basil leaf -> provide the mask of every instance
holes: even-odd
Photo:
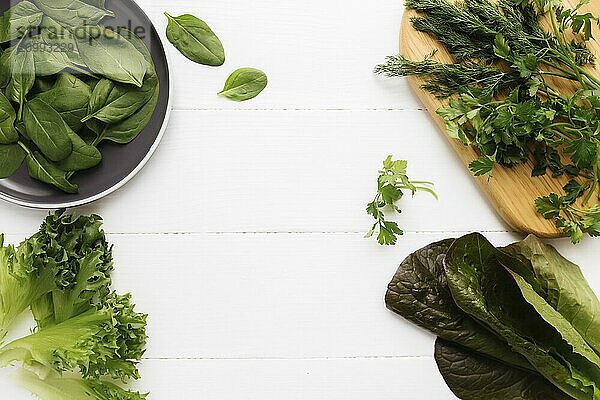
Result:
[[[11,176],[19,169],[26,157],[26,153],[19,144],[11,144],[7,145],[3,144],[0,144],[0,179],[7,178]]]
[[[453,341],[478,352],[511,365],[526,369],[532,369],[531,365],[522,357],[511,350],[506,343],[498,338],[459,308],[454,302],[445,278],[443,263],[444,258],[453,241],[452,239],[429,245],[408,256],[401,264],[389,285],[385,299],[388,308],[417,325],[447,340]]]
[[[47,15],[53,19],[61,23],[71,27],[80,27],[86,25],[96,25],[105,17],[114,16],[114,13],[104,8],[97,7],[79,0],[34,0],[38,7]]]
[[[57,166],[64,171],[77,171],[86,170],[95,167],[101,162],[102,158],[101,154],[96,147],[88,144],[75,133],[71,132],[69,136],[73,144],[73,151],[67,158],[57,163]]]
[[[188,14],[182,15],[178,17],[173,17],[165,12],[165,16],[168,18],[167,36],[168,40],[185,56],[192,61],[200,64],[212,66],[219,66],[224,64],[225,60],[225,55],[223,45],[216,35],[205,22],[192,15]]]
[[[68,74],[61,74],[54,85],[51,89],[36,96],[47,104],[51,104],[53,108],[57,111],[70,128],[75,132],[79,131],[83,125],[81,121],[87,113],[88,103],[91,96],[91,90],[83,81],[72,75]]]
[[[67,172],[63,171],[48,161],[38,152],[32,152],[27,157],[27,166],[31,177],[45,183],[50,184],[58,188],[67,193],[78,193],[78,186],[69,182],[67,178]]]
[[[518,259],[496,249],[481,234],[472,234],[456,240],[448,251],[445,260],[445,270],[448,284],[456,303],[463,311],[476,318],[509,343],[512,349],[525,356],[535,369],[566,393],[579,400],[594,400],[600,387],[600,359],[568,323],[538,296],[530,285],[514,271],[523,270]]]
[[[27,103],[25,108],[24,119],[26,129],[33,142],[38,146],[42,153],[52,161],[58,161],[63,160],[69,156],[73,149],[72,142],[69,136],[71,130],[56,110],[39,98],[35,98]]]
[[[95,73],[99,74],[118,82],[142,86],[143,80],[147,70],[147,64],[142,54],[128,41],[115,32],[107,28],[95,26],[96,27],[80,27],[76,35],[76,39],[80,56],[90,70]]]
[[[14,110],[12,105],[0,90],[0,144],[8,145],[14,143],[18,141],[18,134],[14,127],[16,116],[15,110]]]
[[[510,399],[533,400],[568,400],[572,398],[559,390],[538,374],[509,366],[447,341],[437,338],[435,346],[435,359],[440,372],[448,386],[457,397],[463,400],[506,400]]]
[[[109,92],[106,94],[107,86],[104,84],[96,86],[94,93],[91,94],[93,99],[96,92],[100,92],[99,96],[100,98],[90,102],[89,114],[82,121],[84,122],[90,119],[94,118],[106,123],[117,123],[132,115],[150,100],[157,84],[157,79],[156,75],[151,75],[146,78],[142,87],[132,89],[122,85],[113,85]]]
[[[25,0],[20,2],[6,11],[0,18],[0,43],[4,43],[23,36],[29,30],[36,27],[40,24],[43,14],[33,3]]]
[[[520,258],[532,273],[527,282],[531,284],[531,276],[538,283],[536,292],[551,306],[563,316],[583,337],[586,341],[596,352],[600,354],[600,303],[595,293],[586,280],[579,267],[565,258],[553,247],[544,243],[534,236],[530,236],[524,240],[509,246],[504,250]]]
[[[223,89],[219,94],[231,100],[237,101],[239,102],[251,99],[259,95],[266,87],[268,83],[268,79],[265,73],[257,69],[251,68],[242,68],[233,72],[228,78]]]
[[[15,49],[10,57],[11,61],[11,78],[6,90],[6,94],[7,98],[19,104],[18,119],[20,120],[22,116],[23,108],[27,95],[33,86],[35,81],[35,66],[33,52],[29,51]]]

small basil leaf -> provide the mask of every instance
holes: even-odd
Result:
[[[69,136],[73,144],[73,151],[67,158],[57,163],[57,166],[64,171],[77,171],[86,170],[95,167],[101,162],[102,158],[101,154],[96,147],[89,145],[75,133],[70,133]]]
[[[113,12],[103,8],[77,0],[34,0],[38,7],[48,16],[62,24],[72,27],[80,27],[86,25],[93,25],[97,24],[105,17],[110,16],[114,16]]]
[[[0,18],[0,43],[4,43],[23,36],[27,31],[38,26],[40,24],[43,14],[34,4],[28,1],[22,1],[6,11]]]
[[[93,118],[97,119],[103,122],[110,124],[119,122],[132,115],[150,100],[153,94],[157,81],[156,75],[151,75],[146,78],[141,88],[132,88],[120,84],[116,84],[106,80],[101,81],[95,88],[90,100],[89,113],[81,122],[85,122]]]
[[[27,156],[27,166],[31,177],[45,183],[50,184],[58,188],[67,193],[77,193],[78,189],[77,185],[70,183],[67,178],[67,172],[63,171],[44,158],[39,152],[33,152]]]
[[[216,35],[205,22],[192,15],[188,14],[182,15],[178,17],[173,17],[167,13],[164,13],[168,19],[167,36],[168,40],[185,56],[192,61],[200,64],[212,66],[219,66],[224,64],[225,60],[225,55],[223,45]]]
[[[0,180],[11,176],[19,169],[26,157],[26,153],[19,144],[10,144],[8,145],[0,144]]]
[[[91,90],[83,81],[72,75],[68,74],[60,74],[54,85],[51,89],[40,94],[36,97],[49,104],[56,110],[67,124],[73,131],[78,132],[84,124],[80,121],[87,113],[88,104],[91,94]]]
[[[236,101],[245,101],[253,98],[259,95],[266,87],[268,83],[268,79],[265,73],[257,69],[251,68],[242,68],[233,72],[226,81],[224,89],[219,94],[229,99]]]
[[[486,399],[491,400],[510,399],[533,400],[568,400],[572,398],[561,391],[538,374],[512,367],[461,347],[453,343],[437,338],[435,346],[435,359],[440,372],[448,386],[457,397],[463,400],[479,400]]]
[[[33,142],[38,146],[42,153],[52,161],[58,161],[63,160],[71,154],[73,147],[69,134],[72,130],[68,126],[57,111],[41,99],[35,98],[27,103],[25,108],[24,119],[26,129]]]
[[[35,82],[35,65],[33,52],[20,49],[16,49],[10,58],[11,62],[11,78],[6,90],[6,94],[7,98],[19,104],[18,119],[20,120],[22,116],[23,108],[27,95],[32,88]]]
[[[117,33],[107,28],[97,26],[89,27],[79,27],[76,39],[80,56],[90,70],[93,72],[118,82],[135,85],[141,87],[147,70],[147,64],[143,55],[128,41]]]
[[[0,144],[5,144],[5,145],[14,143],[18,141],[18,134],[14,127],[16,116],[15,112],[12,105],[0,90]]]

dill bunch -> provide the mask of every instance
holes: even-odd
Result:
[[[411,60],[401,55],[388,57],[385,63],[376,67],[376,72],[390,77],[417,76],[424,78],[423,89],[440,98],[447,98],[449,103],[436,111],[445,121],[449,135],[478,150],[480,157],[469,166],[476,176],[490,174],[496,164],[506,167],[525,162],[532,156],[537,162],[531,173],[534,178],[549,173],[556,177],[568,175],[571,179],[560,194],[552,193],[535,201],[537,209],[542,216],[553,221],[577,244],[586,235],[600,236],[600,207],[593,204],[593,197],[599,195],[600,179],[600,79],[584,67],[594,62],[594,56],[586,45],[592,37],[592,27],[599,24],[599,19],[590,13],[584,13],[580,10],[590,0],[582,0],[572,9],[564,7],[561,0],[463,0],[456,2],[445,0],[406,0],[406,7],[419,13],[410,20],[415,29],[433,36],[453,56],[453,63],[441,63],[429,56],[422,60]],[[557,80],[569,81],[574,88],[573,94],[561,93],[556,86]],[[541,25],[542,18],[549,22],[550,28],[545,30]]]

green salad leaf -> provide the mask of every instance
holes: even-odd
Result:
[[[448,386],[457,397],[463,400],[510,400],[514,399],[527,400],[568,400],[573,399],[536,373],[512,367],[464,348],[452,342],[437,338],[435,346],[435,359],[440,372]]]
[[[594,399],[600,394],[600,358],[568,322],[546,303],[516,271],[522,270],[519,260],[498,250],[481,235],[473,234],[454,241],[445,258],[445,272],[452,295],[457,305],[464,311],[477,319],[502,338],[507,341],[510,347],[525,357],[537,371],[566,393],[579,400]]]
[[[218,94],[231,100],[240,102],[252,99],[259,95],[266,87],[268,83],[267,75],[264,72],[254,68],[240,68],[231,74],[226,81],[223,90]]]
[[[225,54],[223,46],[221,42],[217,36],[205,22],[194,16],[189,14],[174,17],[165,12],[165,16],[168,18],[167,36],[168,40],[185,56],[192,61],[200,64],[212,66],[220,66],[224,64],[225,60]]]
[[[449,239],[439,242],[433,243],[409,255],[401,264],[389,285],[385,298],[386,304],[389,309],[421,327],[444,339],[448,340],[487,356],[524,369],[533,369],[526,359],[512,351],[505,341],[500,339],[459,308],[455,303],[445,278],[443,261],[454,240]]]

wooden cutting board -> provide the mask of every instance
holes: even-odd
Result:
[[[496,167],[493,172],[492,177],[474,177],[500,215],[510,226],[518,231],[535,234],[540,237],[553,238],[564,236],[555,226],[553,221],[544,220],[537,212],[534,203],[535,199],[541,196],[545,196],[552,192],[562,194],[562,188],[569,179],[568,177],[558,179],[547,176],[532,178],[531,172],[535,162],[531,159],[526,163],[510,168]],[[400,52],[406,57],[413,60],[421,60],[432,53],[434,49],[438,50],[434,58],[442,62],[451,62],[452,58],[446,50],[430,35],[416,31],[411,25],[410,18],[418,14],[413,10],[406,10],[403,17],[400,41]],[[450,138],[445,132],[445,125],[443,119],[437,115],[436,110],[445,102],[420,88],[424,80],[416,77],[408,77],[410,85],[440,129],[443,135],[448,138],[456,152],[468,169],[468,165],[479,156],[472,148],[463,146],[460,141]],[[592,1],[586,8],[596,15],[600,15],[600,1]],[[591,40],[589,47],[599,58],[600,64],[600,43]],[[562,85],[565,91],[569,91],[568,85],[563,82],[557,85]],[[572,5],[577,0],[565,0],[565,4]],[[600,35],[597,29],[593,36],[600,40]],[[600,69],[596,67],[597,74],[600,75]],[[465,198],[465,203],[472,200]]]

